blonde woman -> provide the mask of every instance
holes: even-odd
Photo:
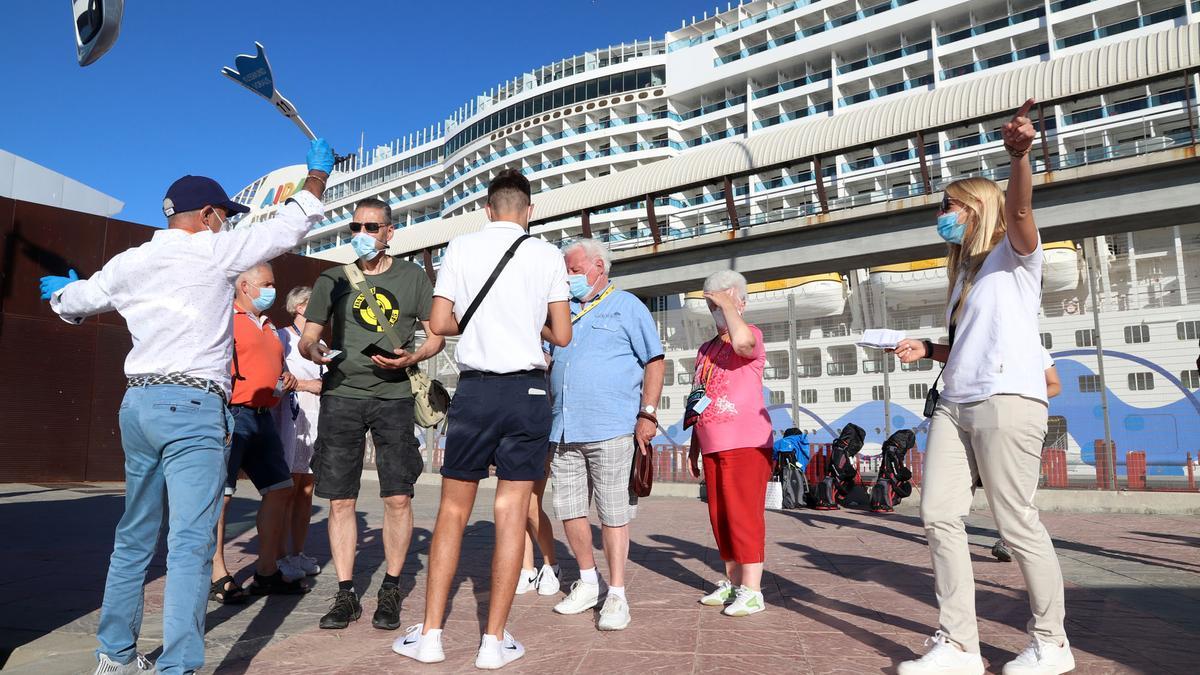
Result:
[[[1034,103],[1031,98],[1002,129],[1005,146],[1012,159],[1006,195],[994,181],[973,177],[948,184],[938,218],[938,233],[948,242],[948,318],[950,346],[912,339],[901,341],[894,351],[904,364],[928,357],[945,363],[943,392],[931,422],[922,483],[921,514],[930,546],[940,615],[930,650],[921,658],[899,664],[899,675],[939,673],[984,674],[974,604],[974,580],[963,518],[968,514],[977,477],[982,481],[1000,533],[1011,548],[1026,582],[1033,616],[1028,625],[1030,645],[1003,668],[1006,675],[1064,673],[1074,669],[1074,661],[1064,630],[1064,592],[1060,566],[1053,545],[1032,500],[1039,480],[1042,443],[1047,429],[1047,389],[1038,330],[1043,253],[1032,211],[1032,170],[1027,156],[1036,132],[1026,114]]]

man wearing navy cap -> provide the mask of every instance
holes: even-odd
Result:
[[[129,386],[120,408],[120,427],[125,458],[126,506],[117,528],[100,617],[96,675],[150,672],[154,667],[135,649],[141,625],[146,569],[155,551],[163,515],[168,513],[167,556],[168,571],[163,604],[163,652],[156,665],[159,673],[190,673],[203,666],[205,609],[232,422],[228,407],[232,334],[230,312],[237,275],[296,246],[308,230],[322,218],[321,196],[334,160],[330,146],[321,138],[312,142],[307,156],[308,181],[271,220],[248,228],[225,232],[228,216],[249,210],[230,200],[218,183],[206,177],[185,176],[170,186],[162,206],[168,225],[143,245],[118,254],[89,279],[79,281],[73,269],[67,277],[42,277],[41,295],[64,320],[77,324],[90,315],[116,310],[126,319],[133,344],[124,364]]]

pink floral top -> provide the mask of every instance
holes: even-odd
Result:
[[[712,401],[701,415],[695,426],[695,432],[705,454],[741,448],[773,448],[772,427],[763,396],[763,376],[766,353],[762,333],[755,325],[749,325],[757,340],[753,355],[748,359],[737,355],[730,343],[720,339],[711,340],[699,349],[694,382],[706,384],[706,394]]]

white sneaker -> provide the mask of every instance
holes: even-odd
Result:
[[[519,595],[528,593],[537,589],[538,579],[538,573],[533,570],[522,569],[519,578],[515,593]]]
[[[143,673],[154,673],[154,666],[144,655],[137,653],[134,660],[126,664],[121,664],[113,660],[106,655],[100,654],[98,658],[98,664],[92,675],[139,675]]]
[[[603,631],[613,631],[626,629],[631,620],[627,601],[619,596],[608,594],[600,613],[598,628]]]
[[[561,588],[561,583],[559,577],[560,570],[557,565],[553,566],[543,565],[538,574],[536,587],[538,595],[543,596],[552,596],[558,594]]]
[[[559,614],[570,615],[578,614],[593,608],[598,604],[601,593],[601,583],[594,584],[588,583],[578,579],[572,585],[569,594],[554,607],[554,611]]]
[[[765,610],[765,602],[762,594],[743,585],[736,588],[734,601],[722,610],[724,615],[737,617],[748,616]]]
[[[305,572],[306,576],[315,576],[321,573],[321,568],[316,559],[301,552],[289,557],[293,566]]]
[[[503,640],[499,640],[494,636],[486,634],[482,636],[481,643],[475,665],[477,669],[496,670],[524,656],[525,652],[524,646],[513,637],[509,632],[505,630]]]
[[[395,639],[391,649],[396,653],[423,663],[437,663],[446,660],[442,644],[442,629],[432,629],[422,636],[423,624],[418,624],[407,629],[404,635]]]
[[[291,583],[303,579],[307,576],[306,572],[294,564],[293,560],[290,556],[277,560],[277,566],[281,573],[284,581]]]
[[[953,675],[983,675],[985,671],[981,655],[962,651],[948,640],[945,634],[939,630],[933,637],[925,640],[925,645],[934,644],[920,659],[901,662],[898,667],[898,675],[919,675],[930,674]]]
[[[1060,647],[1051,642],[1044,642],[1034,636],[1029,645],[1013,660],[1007,663],[1003,669],[1004,675],[1058,675],[1072,671],[1075,667],[1075,662],[1068,641],[1064,640],[1064,644]]]
[[[702,597],[699,602],[704,605],[709,606],[722,606],[731,602],[735,594],[734,589],[730,581],[724,579],[717,583],[717,589]]]

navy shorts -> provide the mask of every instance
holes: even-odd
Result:
[[[503,480],[534,481],[546,478],[546,460],[548,455],[551,414],[546,378],[543,370],[501,375],[463,371],[448,412],[448,428],[441,474],[446,477],[462,480],[479,480],[489,476],[489,466],[496,466],[496,476]]]
[[[234,405],[230,407],[234,424],[228,461],[225,494],[230,496],[235,492],[239,471],[244,471],[261,494],[293,486],[291,475],[273,415],[268,411]]]

